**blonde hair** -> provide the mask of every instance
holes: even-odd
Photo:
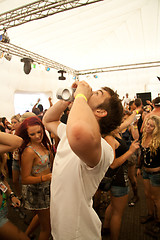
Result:
[[[13,116],[12,115],[11,120],[14,119],[15,119],[19,122],[20,122],[20,118],[21,116],[22,115],[18,114]]]
[[[155,127],[152,133],[152,138],[150,146],[150,149],[151,153],[157,154],[156,153],[159,146],[160,148],[160,117],[155,115],[152,115],[150,116],[146,119],[143,131],[142,142],[142,146],[145,141],[147,137],[146,129],[146,125],[150,119],[151,120],[154,121],[155,125]]]
[[[26,112],[21,116],[19,121],[22,122],[27,118],[32,117],[37,115],[32,112]]]

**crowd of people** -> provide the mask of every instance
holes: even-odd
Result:
[[[30,239],[35,229],[39,226],[39,240],[47,240],[51,238],[55,240],[69,240],[73,239],[86,240],[100,240],[104,236],[109,234],[111,240],[118,240],[119,237],[125,206],[134,207],[139,200],[137,178],[142,174],[148,214],[139,218],[142,224],[153,221],[151,227],[146,229],[145,233],[155,237],[160,236],[160,112],[160,97],[155,98],[152,102],[148,101],[144,107],[140,98],[131,100],[126,93],[126,99],[121,100],[116,92],[107,86],[95,91],[84,81],[78,81],[71,86],[76,89],[73,102],[59,100],[54,105],[49,97],[50,106],[48,110],[44,110],[39,98],[30,112],[25,112],[22,116],[18,114],[11,117],[10,121],[4,117],[0,119],[0,172],[1,176],[0,187],[0,238],[5,239]],[[26,210],[34,212],[33,218],[24,233],[7,219],[7,203],[18,209],[22,204]],[[101,192],[107,192],[110,196],[110,203],[106,207],[103,221],[99,218],[98,209]],[[8,178],[12,178],[13,186],[12,190],[8,183]],[[134,195],[129,199],[129,192]],[[7,231],[9,226],[12,231]],[[8,163],[10,160],[11,170]]]

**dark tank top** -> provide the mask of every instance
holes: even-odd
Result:
[[[150,148],[148,147],[149,148],[145,148],[141,146],[141,160],[143,165],[144,163],[144,167],[149,168],[156,168],[160,167],[160,146],[157,150],[156,153],[152,153],[150,152]]]
[[[116,174],[116,178],[114,180],[112,184],[114,186],[121,186],[123,187],[128,186],[129,182],[128,184],[128,161],[125,161],[122,165],[115,169],[109,168],[105,175],[109,177],[114,175],[115,174]],[[123,139],[116,137],[115,138],[120,144],[118,148],[115,151],[116,158],[120,157],[121,156],[127,151],[128,151],[128,147],[124,139]]]

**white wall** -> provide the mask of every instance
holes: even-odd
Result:
[[[52,92],[53,102],[57,101],[56,96],[56,92],[59,87],[70,86],[74,81],[72,77],[65,74],[67,81],[62,81],[58,80],[59,75],[56,70],[52,69],[48,72],[44,70],[40,70],[37,65],[36,69],[32,69],[29,75],[26,75],[23,70],[23,64],[18,57],[13,57],[10,62],[5,59],[0,59],[0,101],[1,105],[0,110],[0,117],[6,116],[8,119],[15,114],[14,101],[14,95],[15,91],[36,92]],[[160,76],[160,68],[156,68],[152,68],[137,70],[133,70],[121,71],[97,74],[99,78],[95,78],[92,76],[87,77],[85,76],[80,76],[80,80],[85,80],[91,85],[93,89],[97,89],[103,86],[108,86],[116,90],[121,98],[127,91],[132,99],[138,92],[152,92],[152,99],[158,96],[158,93],[160,93],[160,81],[158,81],[157,76]]]

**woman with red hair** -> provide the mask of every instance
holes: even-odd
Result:
[[[35,116],[36,117],[30,117],[24,120],[21,124],[16,134],[23,139],[23,144],[21,145],[20,152],[21,175],[22,187],[22,194],[24,202],[24,206],[26,209],[34,211],[39,221],[40,227],[40,231],[39,240],[48,240],[50,236],[50,216],[49,212],[50,202],[50,190],[51,170],[50,165],[51,155],[51,148],[49,140],[45,132],[44,126],[39,118]]]

